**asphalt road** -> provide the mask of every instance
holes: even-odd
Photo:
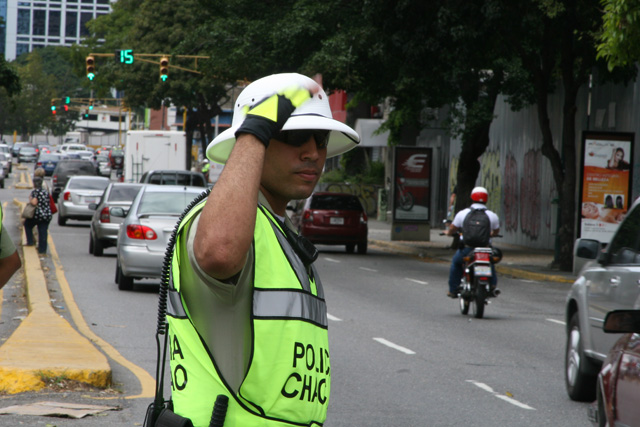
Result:
[[[343,247],[320,246],[321,253],[317,265],[325,289],[330,317],[332,389],[327,426],[476,426],[497,425],[520,426],[587,426],[586,404],[572,402],[566,395],[562,378],[564,339],[562,316],[564,301],[569,285],[501,278],[499,284],[504,293],[488,307],[483,320],[460,315],[456,301],[445,297],[448,265],[440,263],[430,263],[392,253],[372,246],[366,256],[345,254]],[[106,249],[104,257],[98,258],[88,254],[88,223],[71,221],[67,227],[60,227],[53,221],[50,231],[63,268],[62,274],[72,290],[74,301],[55,300],[54,304],[61,315],[68,318],[69,303],[77,304],[86,322],[101,341],[96,344],[107,356],[113,371],[114,388],[104,392],[82,390],[75,391],[27,393],[0,397],[0,408],[40,401],[70,402],[114,406],[119,409],[77,420],[36,416],[1,415],[0,425],[107,426],[141,426],[151,396],[140,396],[142,379],[131,370],[131,366],[139,367],[151,377],[155,376],[155,330],[158,282],[148,281],[128,292],[119,291],[115,282],[115,248]],[[15,283],[5,289],[0,337],[3,341],[19,321],[20,293]],[[44,262],[52,296],[60,296],[54,279],[56,268],[50,256]],[[1,191],[3,203],[16,197],[26,198],[27,190],[6,189]]]

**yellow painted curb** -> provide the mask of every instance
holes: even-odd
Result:
[[[81,335],[62,317],[55,312],[51,305],[44,275],[40,267],[40,261],[35,247],[23,247],[24,266],[29,310],[29,314],[4,344],[0,348],[0,391],[12,394],[21,392],[38,390],[44,386],[41,380],[43,376],[64,378],[78,381],[104,388],[111,384],[111,370],[107,358],[94,347],[92,343]],[[14,203],[21,204],[16,199]]]

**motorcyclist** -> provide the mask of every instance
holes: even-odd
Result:
[[[473,202],[471,206],[457,213],[445,234],[451,236],[461,232],[466,216],[474,209],[484,210],[490,220],[491,236],[498,236],[500,228],[499,217],[485,206],[488,200],[488,191],[483,187],[475,187],[471,193],[471,198]],[[464,234],[460,239],[460,247],[453,256],[449,276],[449,289],[446,295],[451,298],[457,298],[459,293],[459,288],[463,273],[463,259],[474,248],[464,245]],[[490,282],[491,289],[494,293],[497,288],[497,276],[495,272],[495,266],[491,264],[492,274]]]

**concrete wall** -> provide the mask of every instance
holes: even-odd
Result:
[[[487,150],[480,158],[481,172],[476,184],[484,186],[490,191],[489,207],[500,215],[502,242],[538,248],[554,249],[557,224],[557,199],[558,195],[549,161],[540,151],[542,141],[535,106],[518,112],[511,111],[509,103],[502,97],[498,99],[495,111],[496,118],[490,129],[490,144]],[[634,145],[632,196],[634,200],[640,193],[640,151],[638,147],[638,133],[640,129],[640,84],[636,82],[627,86],[607,84],[594,86],[591,92],[591,113],[588,112],[589,90],[585,87],[579,94],[577,101],[576,129],[577,165],[578,172],[576,192],[576,203],[580,187],[580,162],[583,131],[631,132],[636,134]],[[557,93],[549,98],[549,111],[555,146],[559,149],[561,131],[562,93]],[[456,174],[461,145],[459,139],[451,139],[449,149],[449,176],[448,189],[452,188]],[[442,200],[449,195],[441,195]]]

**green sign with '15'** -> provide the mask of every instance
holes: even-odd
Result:
[[[134,57],[133,50],[131,49],[124,49],[122,50],[116,50],[115,53],[115,58],[117,62],[125,64],[132,64],[134,61]]]

